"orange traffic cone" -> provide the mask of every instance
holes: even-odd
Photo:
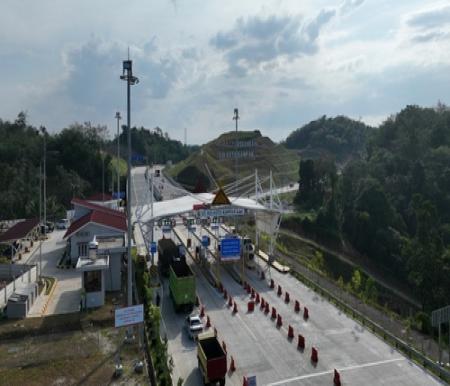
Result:
[[[209,314],[207,317],[206,328],[209,328],[211,325]]]
[[[248,382],[246,377],[244,375],[243,380],[243,386],[248,386]]]
[[[339,373],[335,368],[334,370],[334,377],[333,381],[335,386],[341,386],[340,374]]]
[[[298,300],[296,300],[295,303],[295,312],[299,313],[298,312],[300,311],[300,304]]]
[[[236,302],[234,302],[233,313],[237,313],[238,311]]]
[[[282,295],[282,288],[279,284],[278,287],[277,295],[280,296]]]
[[[318,350],[314,347],[312,347],[311,352],[311,360],[313,363],[317,363],[318,361]]]
[[[288,331],[288,337],[289,339],[293,339],[294,335],[294,331],[292,326],[290,325],[289,324]]]
[[[203,305],[201,306],[200,317],[204,317],[205,315],[205,310]]]
[[[309,317],[309,311],[307,307],[304,307],[303,319],[304,318],[306,321]]]
[[[301,350],[303,350],[305,347],[305,339],[300,333],[298,336],[298,344],[297,348]]]
[[[282,325],[282,318],[280,314],[278,314],[277,319],[277,327],[281,327]]]
[[[285,295],[285,303],[289,303],[290,301],[290,296],[288,292],[286,292]]]
[[[230,295],[228,301],[228,305],[230,308],[233,304],[233,300],[231,296]]]

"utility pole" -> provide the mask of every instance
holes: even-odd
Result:
[[[43,206],[44,226],[44,241],[46,238],[46,226],[47,228],[46,222],[47,224],[46,217],[46,128],[43,126],[40,127],[41,131],[43,134],[44,153],[43,158]]]
[[[127,83],[127,137],[128,143],[127,166],[127,197],[126,201],[128,230],[127,235],[127,255],[128,283],[127,290],[128,306],[132,306],[132,269],[131,246],[131,235],[132,231],[131,216],[131,136],[130,113],[131,108],[130,105],[130,86],[138,83],[139,82],[138,78],[132,75],[132,62],[130,59],[123,61],[123,73],[120,77],[121,80],[125,80]]]
[[[119,120],[120,122],[121,118],[120,112],[116,112],[115,118],[117,119],[117,168],[117,199],[119,199],[120,189],[120,161],[119,163],[120,157],[120,133],[119,128],[120,130],[120,125]]]
[[[40,282],[42,279],[42,240],[41,233],[42,213],[42,161],[40,162],[39,175],[39,276]]]
[[[102,148],[101,152],[102,164],[102,202],[106,201],[105,200],[104,195],[105,182],[104,184],[104,153]],[[103,149],[103,146],[102,147]]]
[[[238,120],[240,119],[238,111],[238,108],[234,108],[234,113],[233,120],[235,120],[236,132],[235,139],[236,137],[235,144],[235,192],[236,198],[238,195]]]

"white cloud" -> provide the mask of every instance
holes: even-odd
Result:
[[[399,110],[408,103],[433,104],[438,100],[450,102],[448,87],[450,63],[450,23],[448,2],[412,0],[407,2],[348,0],[308,0],[300,3],[295,0],[204,1],[198,0],[152,2],[137,0],[129,4],[113,0],[79,1],[70,4],[49,0],[20,2],[4,0],[0,14],[0,60],[2,64],[0,118],[12,120],[21,109],[27,110],[32,123],[57,130],[77,120],[114,126],[114,112],[125,109],[125,84],[119,80],[123,60],[130,45],[135,74],[141,82],[132,88],[132,123],[149,127],[159,126],[178,139],[182,139],[184,127],[188,128],[189,142],[204,142],[233,127],[232,115],[234,106],[240,109],[241,129],[257,129],[279,141],[293,129],[321,115],[346,114],[373,122]]]

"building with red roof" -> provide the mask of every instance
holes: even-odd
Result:
[[[83,293],[82,304],[87,308],[100,306],[104,304],[105,291],[116,291],[121,289],[121,276],[123,261],[123,257],[126,253],[125,237],[127,230],[127,221],[125,213],[111,208],[102,204],[75,198],[71,202],[74,207],[74,215],[71,224],[63,237],[68,240],[68,250],[71,265],[81,272]]]

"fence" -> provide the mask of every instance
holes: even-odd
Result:
[[[36,282],[38,277],[37,271],[37,267],[29,265],[13,264],[0,264],[0,280],[13,280],[0,290],[0,309],[3,309],[6,305],[10,296],[15,292],[17,286],[23,283],[27,283]]]

